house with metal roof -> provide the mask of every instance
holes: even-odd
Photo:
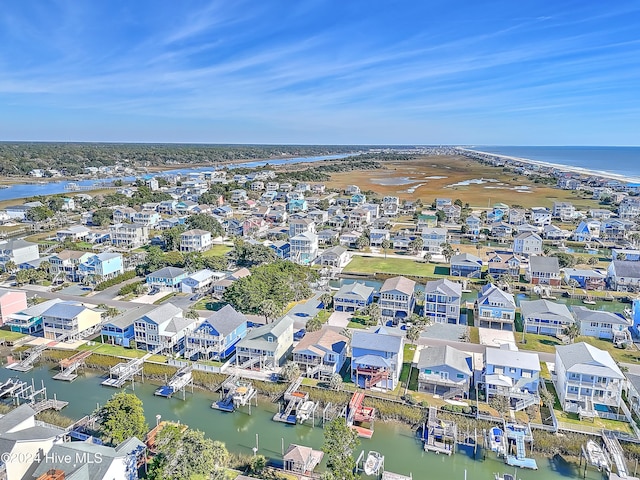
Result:
[[[480,276],[483,262],[480,258],[468,253],[462,253],[451,257],[450,262],[450,274],[454,276],[473,278],[479,278]]]
[[[410,317],[413,312],[415,305],[415,297],[414,293],[415,285],[414,281],[402,276],[398,276],[386,280],[380,289],[380,295],[379,304],[381,311],[382,320],[385,322],[391,322],[397,324]]]
[[[521,232],[514,239],[513,248],[513,252],[524,255],[541,255],[543,252],[543,240],[538,234],[531,232]]]
[[[166,303],[146,313],[139,318],[135,320],[134,325],[135,340],[137,348],[149,351],[153,351],[160,348],[166,354],[183,353],[184,349],[184,339],[187,333],[193,330],[200,321],[196,319],[184,318],[182,309],[170,303]]]
[[[539,377],[541,368],[538,354],[534,352],[526,352],[512,349],[506,344],[499,348],[487,347],[485,353],[485,367],[483,378],[487,398],[494,396],[503,396],[509,398],[512,407],[518,411],[539,401],[538,391],[539,383]]]
[[[632,322],[626,319],[623,315],[607,311],[593,310],[583,306],[572,306],[573,315],[580,326],[580,333],[581,335],[612,340],[615,343],[625,342],[631,340],[630,329]]]
[[[640,290],[640,262],[636,261],[622,260],[613,260],[607,270],[607,283],[610,289],[617,291],[625,291],[634,292]]]
[[[529,260],[529,264],[526,269],[525,274],[525,279],[535,285],[540,285],[559,286],[561,283],[561,274],[557,257],[545,257],[537,255],[532,255]]]
[[[553,302],[543,299],[538,300],[528,301],[522,300],[520,303],[521,315],[526,331],[530,333],[549,335],[559,337],[565,328],[574,323],[574,318],[566,305]]]
[[[364,308],[373,302],[373,298],[374,288],[359,282],[355,282],[351,284],[344,284],[335,294],[333,298],[333,303],[335,311],[354,312]]]
[[[431,323],[460,324],[460,308],[462,293],[462,284],[446,279],[441,279],[427,282],[425,286],[424,307],[424,315]]]
[[[227,275],[220,272],[215,272],[208,269],[202,269],[187,276],[181,281],[180,286],[182,293],[200,293],[209,291],[213,283],[223,278]]]
[[[42,314],[50,307],[57,303],[63,302],[63,300],[56,298],[31,306],[9,315],[5,321],[5,325],[9,327],[11,331],[36,336],[43,336]]]
[[[513,330],[513,327],[515,319],[516,305],[513,294],[504,291],[490,283],[482,287],[474,304],[474,314],[477,325],[481,327],[494,328],[505,330]]]
[[[596,416],[598,411],[607,411],[609,407],[620,407],[625,382],[625,378],[615,361],[607,351],[601,350],[587,343],[582,342],[569,345],[557,346],[555,358],[555,385],[563,410],[580,414],[582,416]]]
[[[472,356],[448,345],[426,347],[421,350],[417,366],[418,370],[418,390],[440,396],[446,399],[456,396],[467,398],[473,374],[472,367]]]
[[[306,333],[293,350],[293,361],[299,366],[302,373],[307,376],[313,378],[321,378],[325,379],[330,378],[332,374],[339,373],[346,359],[347,351],[349,342],[349,338],[339,332],[331,327],[325,326],[321,330]]]
[[[271,323],[253,329],[241,340],[236,345],[236,365],[240,368],[249,368],[262,370],[266,368],[272,368],[280,366],[285,362],[293,346],[293,327],[294,321],[292,317],[285,315],[285,316]]]
[[[60,302],[50,306],[42,314],[42,320],[44,337],[48,339],[54,340],[60,337],[66,337],[66,339],[75,339],[80,338],[95,332],[102,320],[101,311],[90,308],[81,303],[73,302]]]
[[[306,446],[291,444],[283,456],[283,464],[284,470],[293,472],[304,476],[311,475],[316,466],[321,462],[324,455],[324,452],[310,448]]]
[[[588,290],[603,290],[606,285],[606,274],[600,271],[593,269],[586,269],[564,268],[563,271],[563,276],[566,283],[570,285],[573,279],[579,287]]]
[[[226,305],[208,317],[192,331],[187,333],[185,341],[185,358],[194,359],[209,359],[218,360],[228,358],[235,350],[236,344],[247,335],[247,325],[248,321],[245,315],[237,311],[230,305]]]
[[[403,362],[404,337],[392,334],[384,327],[379,327],[372,331],[365,331],[359,330],[353,332],[351,344],[352,355],[351,366],[351,378],[357,386],[368,389],[377,388],[388,390],[393,390],[398,384]]]
[[[95,284],[116,277],[124,272],[123,257],[120,253],[103,252],[90,257],[78,265],[78,275],[80,279],[91,279]]]
[[[182,280],[187,277],[187,273],[183,268],[172,267],[168,266],[158,270],[147,275],[146,280],[147,286],[152,289],[179,291]]]

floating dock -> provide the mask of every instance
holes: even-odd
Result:
[[[513,466],[536,470],[538,469],[537,463],[535,459],[526,457],[526,449],[525,442],[534,440],[533,439],[530,428],[524,425],[511,424],[507,424],[505,431],[506,440],[514,440],[516,448],[516,455],[507,454],[505,461],[508,465]]]
[[[143,382],[143,370],[144,362],[152,356],[161,352],[163,347],[159,346],[156,350],[149,352],[140,358],[132,359],[127,362],[122,362],[109,369],[109,377],[101,383],[104,386],[108,386],[116,388],[122,388],[128,381],[132,381],[132,388],[135,389],[135,376],[139,375]]]
[[[176,392],[182,391],[183,395],[183,400],[185,399],[186,387],[191,384],[193,393],[192,374],[193,367],[191,365],[187,365],[178,370],[166,384],[158,388],[154,393],[157,396],[162,396],[170,399]]]
[[[428,418],[427,424],[423,426],[422,438],[424,450],[449,455],[455,452],[455,444],[457,436],[457,426],[454,422],[444,421],[437,418],[437,407],[429,407]]]
[[[348,405],[345,413],[346,417],[346,424],[355,430],[361,438],[371,438],[374,432],[373,426],[375,417],[375,408],[364,406],[365,393],[361,392],[355,392],[352,397]],[[366,423],[370,425],[370,428],[363,427],[361,423]]]

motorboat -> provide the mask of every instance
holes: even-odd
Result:
[[[515,476],[510,474],[504,473],[506,474],[501,475],[496,473],[494,475],[494,480],[516,480]]]
[[[309,400],[310,401],[305,401],[300,407],[297,412],[297,419],[300,421],[304,421],[310,418],[314,406],[314,402]]]
[[[593,440],[589,440],[586,445],[586,452],[589,462],[599,470],[605,469],[605,470],[609,468],[609,461],[604,451],[600,445]]]
[[[384,458],[381,454],[375,451],[369,451],[364,466],[364,470],[365,474],[370,476],[372,475],[376,475],[379,471],[382,466]]]
[[[503,430],[498,427],[492,427],[489,431],[489,446],[490,450],[499,454],[499,455],[503,455],[506,451],[505,444],[505,439]]]

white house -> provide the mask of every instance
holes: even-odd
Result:
[[[517,235],[514,239],[513,252],[525,255],[541,255],[543,251],[543,241],[541,237],[535,233],[529,232],[524,232]]]
[[[211,232],[206,230],[198,229],[192,229],[186,231],[180,235],[180,252],[203,252],[210,249],[213,241]]]
[[[623,342],[630,339],[629,327],[631,326],[631,322],[627,320],[621,315],[606,311],[592,310],[582,306],[574,306],[572,309],[577,322],[579,322],[581,335],[599,338],[609,339],[615,342]]]

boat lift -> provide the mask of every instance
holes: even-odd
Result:
[[[76,370],[86,364],[86,360],[93,354],[93,351],[81,351],[68,358],[63,359],[59,362],[60,366],[60,372],[52,377],[53,379],[73,382],[77,377]]]
[[[301,376],[292,382],[284,393],[283,400],[287,402],[285,408],[274,415],[272,420],[296,425],[298,420],[297,416],[298,410],[308,399],[308,392],[303,392],[298,390],[302,383],[303,377]]]
[[[105,380],[100,384],[116,388],[122,388],[128,381],[132,381],[132,389],[135,390],[135,376],[138,375],[141,377],[141,381],[144,382],[144,371],[143,373],[144,362],[152,356],[158,354],[163,350],[164,346],[160,346],[154,350],[142,356],[144,357],[132,359],[127,362],[122,362],[109,369],[109,378]]]
[[[182,392],[182,399],[186,401],[186,387],[190,385],[191,387],[191,393],[193,393],[193,387],[192,375],[193,365],[186,365],[178,370],[165,384],[157,389],[154,393],[157,396],[162,396],[170,399],[176,392]]]

